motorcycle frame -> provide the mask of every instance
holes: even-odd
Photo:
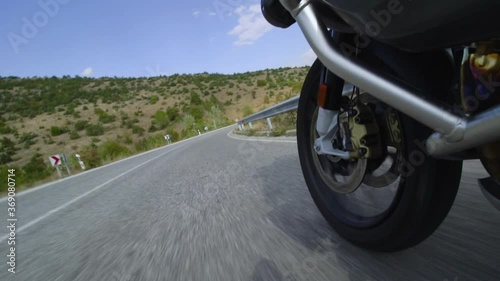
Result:
[[[426,141],[426,148],[429,154],[435,156],[444,156],[494,142],[500,139],[500,105],[473,116],[465,118],[456,115],[422,98],[426,94],[419,94],[390,78],[377,74],[377,70],[372,70],[367,66],[362,65],[356,58],[349,58],[343,55],[341,50],[332,39],[327,28],[320,19],[320,15],[315,9],[314,2],[310,0],[280,0],[281,4],[287,9],[298,24],[309,44],[320,60],[328,69],[343,79],[362,89],[383,102],[413,118],[435,131]]]

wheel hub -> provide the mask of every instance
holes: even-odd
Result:
[[[322,178],[333,191],[342,194],[352,193],[362,184],[377,188],[388,186],[399,178],[399,165],[400,161],[399,145],[400,139],[393,136],[399,136],[392,128],[398,126],[398,122],[390,118],[393,114],[392,109],[385,113],[381,120],[377,120],[374,110],[367,104],[359,102],[351,108],[346,110],[335,117],[327,133],[318,137],[313,123],[311,127],[315,154],[315,160]],[[382,141],[381,135],[387,135],[388,140]],[[318,109],[313,120],[317,122]],[[392,146],[386,148],[382,143]]]

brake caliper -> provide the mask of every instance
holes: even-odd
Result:
[[[359,103],[350,110],[342,113],[341,113],[339,117],[340,122],[342,138],[349,141],[344,142],[344,146],[347,151],[349,151],[350,157],[358,159],[361,158],[377,158],[381,156],[383,152],[381,147],[381,143],[379,129],[374,113],[368,105]]]

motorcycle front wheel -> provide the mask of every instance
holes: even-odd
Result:
[[[301,93],[297,115],[297,142],[301,167],[307,186],[314,201],[323,216],[337,233],[350,242],[361,247],[376,251],[399,251],[415,245],[424,240],[435,231],[447,215],[455,199],[461,176],[462,162],[435,159],[427,155],[422,145],[430,134],[430,130],[412,119],[380,102],[370,106],[378,109],[381,128],[388,124],[388,129],[381,130],[382,138],[395,133],[387,130],[395,130],[399,140],[399,144],[391,144],[390,140],[384,141],[384,159],[371,159],[367,166],[369,171],[363,174],[363,183],[352,192],[337,192],[349,184],[349,173],[355,173],[358,166],[355,161],[342,162],[329,156],[318,155],[314,148],[314,141],[317,137],[315,128],[318,108],[316,100],[320,81],[321,63],[317,60],[308,74]]]

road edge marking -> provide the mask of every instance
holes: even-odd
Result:
[[[98,190],[117,179],[142,166],[165,155],[170,153],[186,145],[182,145],[163,153],[140,164],[124,172],[101,184],[86,192],[58,207],[49,211],[43,215],[33,220],[22,226],[17,229],[16,233],[19,233],[25,230],[43,220],[47,218],[53,214],[67,207],[85,197],[94,192]],[[9,236],[8,234],[0,237],[0,243],[3,243]]]
[[[298,141],[295,139],[291,139],[293,138],[287,139],[268,139],[264,137],[253,137],[241,136],[233,134],[231,130],[227,135],[228,137],[236,140],[249,141],[271,142],[291,143],[295,143]]]
[[[119,163],[124,161],[133,159],[159,150],[168,148],[172,148],[172,146],[176,146],[181,143],[201,137],[206,136],[224,129],[226,129],[232,126],[237,126],[233,124],[209,132],[186,139],[164,146],[160,147],[150,150],[113,162],[109,163],[105,165],[88,170],[65,178],[59,179],[55,181],[50,182],[34,187],[23,190],[15,195],[17,197],[22,196],[29,193],[41,190],[45,188],[59,183],[64,182],[73,178],[88,174],[88,173],[92,173],[99,170]],[[5,196],[0,198],[0,203],[1,203],[7,200],[7,196]]]

